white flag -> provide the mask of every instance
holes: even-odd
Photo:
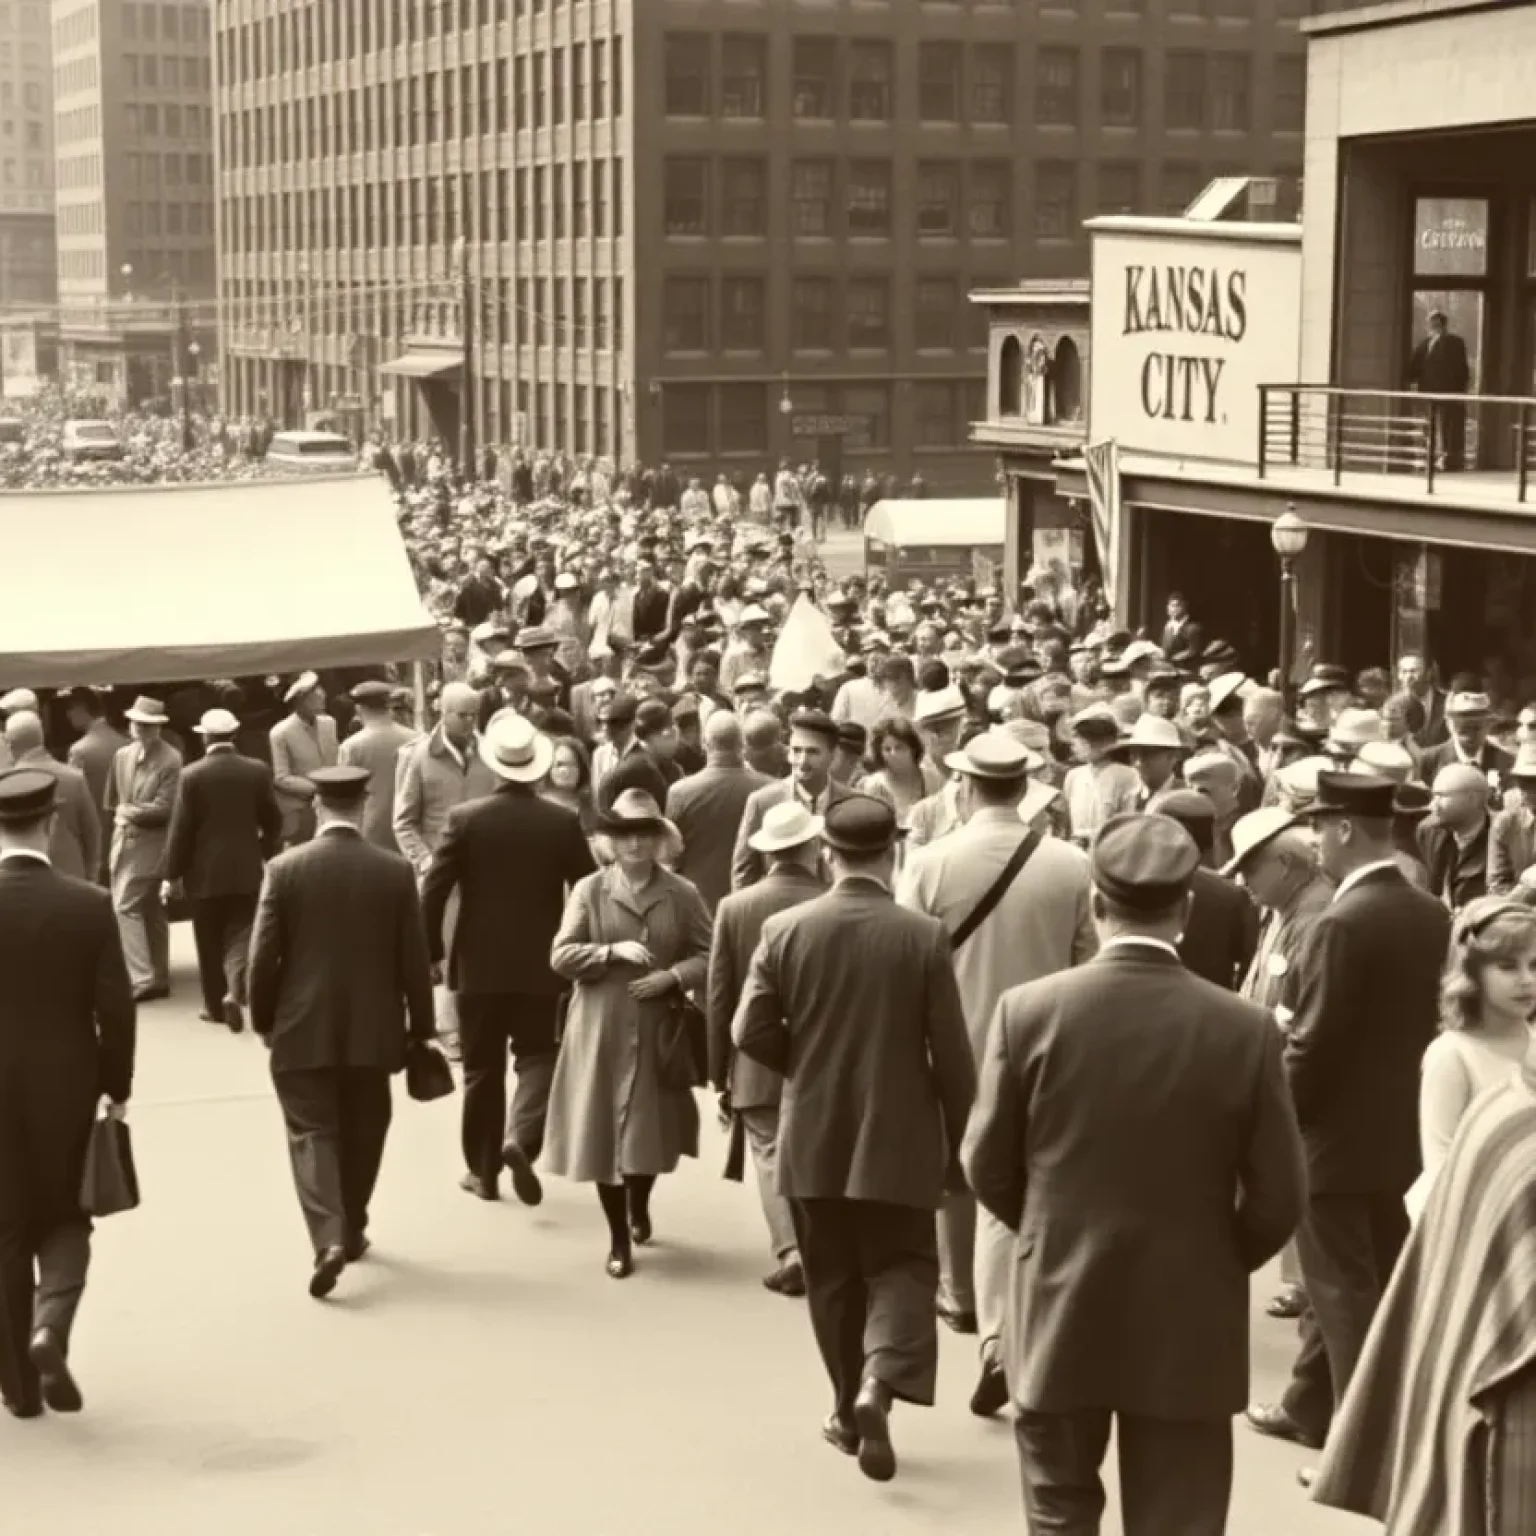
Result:
[[[829,678],[839,674],[845,666],[845,655],[836,643],[830,620],[803,592],[791,608],[774,646],[769,675],[771,687],[778,692],[802,692],[811,687],[817,677]]]

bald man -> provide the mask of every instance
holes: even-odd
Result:
[[[1432,813],[1421,822],[1416,833],[1420,855],[1428,872],[1430,893],[1440,898],[1453,914],[1487,891],[1488,850],[1490,833],[1489,780],[1478,768],[1455,761],[1441,768],[1432,781]]]
[[[731,887],[730,870],[736,835],[748,796],[772,780],[745,765],[742,724],[732,712],[718,708],[703,726],[706,767],[674,783],[668,791],[666,813],[682,833],[685,848],[676,870],[694,883],[712,914]]]
[[[770,778],[782,778],[788,776],[789,764],[783,738],[783,728],[778,716],[768,708],[748,710],[743,719],[744,751],[747,766]]]
[[[58,782],[48,855],[57,873],[98,884],[102,865],[101,825],[88,781],[82,772],[53,758],[46,749],[44,729],[39,715],[24,708],[7,716],[4,737],[7,753],[16,767],[38,768],[52,775]]]

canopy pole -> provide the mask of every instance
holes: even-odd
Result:
[[[417,658],[412,664],[412,673],[415,721],[418,730],[425,733],[427,729],[427,686],[424,662]]]

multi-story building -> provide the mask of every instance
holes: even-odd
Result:
[[[0,306],[10,310],[26,305],[49,306],[55,298],[53,179],[53,134],[47,5],[37,1],[0,7]]]
[[[267,408],[285,420],[340,400],[397,420],[403,432],[455,431],[462,364],[458,293],[470,294],[474,420],[485,439],[722,467],[829,454],[940,485],[975,484],[975,462],[963,446],[986,384],[986,320],[965,295],[1030,277],[1083,277],[1088,267],[1082,219],[1097,213],[1180,211],[1216,173],[1277,173],[1294,188],[1302,161],[1303,0],[1045,0],[1027,9],[986,0],[369,0],[336,7],[265,0],[217,0],[221,275],[231,345],[226,377],[234,410]]]
[[[215,338],[210,18],[207,4],[116,0],[52,0],[55,166],[61,352],[66,382],[128,402],[169,393],[173,377],[190,372]]]

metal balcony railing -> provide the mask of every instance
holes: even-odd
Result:
[[[1338,486],[1348,478],[1398,476],[1418,482],[1427,493],[1454,494],[1458,489],[1525,502],[1536,470],[1536,398],[1480,395],[1438,395],[1400,391],[1373,391],[1304,384],[1261,384],[1257,465],[1259,478],[1276,478],[1292,471],[1327,473]]]

